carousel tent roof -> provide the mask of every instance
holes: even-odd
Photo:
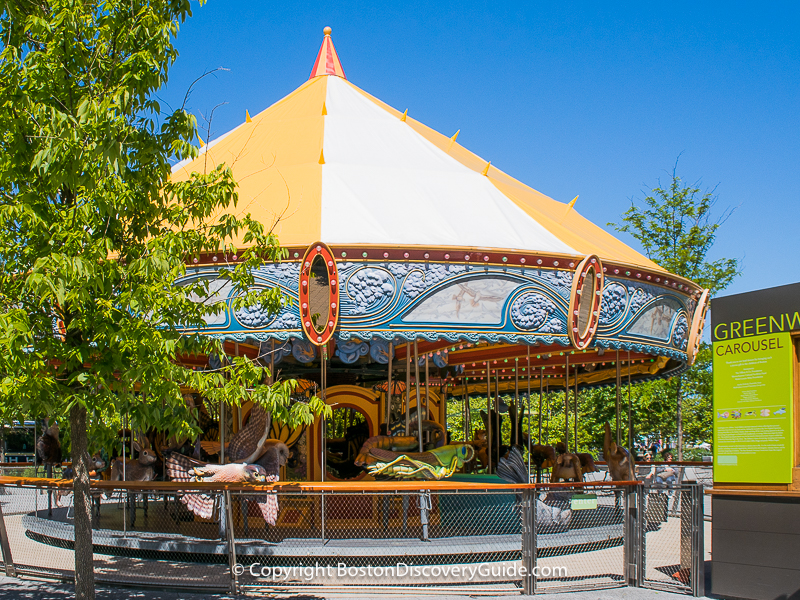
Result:
[[[489,248],[574,255],[596,254],[603,258],[660,270],[654,263],[580,215],[572,206],[548,197],[518,181],[459,145],[453,138],[442,135],[361,90],[347,80],[327,29],[309,80],[287,96],[201,149],[200,157],[174,166],[172,178],[180,180],[224,162],[232,168],[239,190],[238,216],[249,213],[267,226],[277,223],[274,230],[283,246],[307,246],[320,240],[331,245],[354,245]]]

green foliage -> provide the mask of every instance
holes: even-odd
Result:
[[[694,185],[686,185],[677,174],[677,161],[669,185],[665,187],[660,184],[645,197],[641,207],[631,201],[631,206],[623,215],[621,224],[608,223],[620,231],[629,233],[637,239],[649,258],[670,272],[693,281],[702,287],[710,290],[710,298],[727,287],[742,271],[739,259],[723,258],[711,262],[706,258],[713,245],[719,228],[732,211],[726,209],[717,220],[712,218],[712,210],[718,199],[713,190],[702,191]],[[679,376],[670,381],[645,384],[642,390],[651,416],[657,415],[657,423],[649,424],[652,430],[665,431],[674,430],[677,438],[678,458],[682,456],[684,436],[691,440],[711,440],[711,401],[710,360],[706,363],[699,361],[684,375]],[[676,419],[672,420],[668,412],[673,406]],[[684,395],[688,400],[688,406],[684,407]]]
[[[676,172],[677,162],[669,186],[663,188],[660,183],[643,201],[644,206],[640,207],[631,200],[631,206],[622,216],[622,224],[608,223],[620,231],[632,234],[642,246],[648,258],[670,272],[693,281],[704,288],[708,288],[712,296],[724,289],[742,272],[739,260],[726,258],[707,262],[706,257],[716,238],[717,230],[730,214],[727,210],[716,220],[712,220],[712,210],[718,199],[713,190],[702,191],[697,187],[685,184]]]
[[[221,255],[220,277],[239,290],[233,307],[258,304],[274,313],[288,301],[275,290],[256,291],[253,285],[253,269],[286,256],[272,232],[248,216],[233,217],[238,200],[236,184],[227,165],[192,174],[188,181],[172,182],[170,161],[197,156],[192,141],[197,138],[195,117],[182,108],[164,113],[155,96],[178,54],[172,43],[180,25],[191,14],[189,0],[53,2],[0,2],[0,262],[0,339],[4,348],[0,360],[0,417],[21,419],[25,415],[63,419],[75,404],[87,407],[91,440],[101,443],[112,438],[120,424],[119,415],[129,413],[132,428],[157,428],[172,434],[196,434],[196,413],[183,402],[181,387],[195,389],[211,401],[237,405],[252,399],[289,424],[309,423],[326,408],[319,399],[289,404],[290,381],[264,385],[265,369],[247,358],[226,358],[220,341],[194,332],[204,329],[205,319],[226,308],[213,298],[213,279],[183,280],[194,257],[209,254]],[[222,355],[224,367],[215,371],[196,371],[179,363],[181,357],[208,354]],[[231,242],[240,235],[250,248],[239,253]]]

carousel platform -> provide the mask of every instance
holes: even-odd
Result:
[[[521,559],[521,533],[499,533],[476,527],[473,535],[453,535],[454,531],[448,527],[439,528],[426,540],[420,540],[418,527],[409,527],[405,534],[396,530],[387,530],[381,538],[378,532],[355,528],[347,532],[333,530],[328,538],[308,537],[301,529],[294,532],[288,528],[250,528],[246,534],[241,524],[233,526],[237,557],[257,557],[261,564],[288,565],[316,562],[320,564],[335,564],[346,557],[349,561],[362,557],[376,563],[394,564],[400,561],[416,564],[438,564],[444,560],[452,564],[510,561]],[[139,508],[136,528],[124,528],[124,511],[115,506],[104,506],[93,532],[94,553],[98,554],[149,559],[210,563],[228,563],[228,543],[220,535],[217,522],[176,522],[169,504],[151,501],[147,517]],[[558,531],[542,532],[537,535],[538,556],[542,557],[567,555],[599,550],[623,545],[623,529],[621,517],[613,507],[597,507],[590,523],[573,521],[574,526]],[[23,515],[22,525],[28,538],[46,545],[69,549],[74,547],[74,531],[70,508],[57,508],[49,518],[43,510]],[[462,523],[459,533],[466,531]]]

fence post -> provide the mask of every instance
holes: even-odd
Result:
[[[235,547],[234,522],[232,516],[232,507],[230,491],[225,489],[221,497],[221,501],[225,504],[221,513],[225,515],[226,525],[225,529],[229,554],[229,568],[231,580],[230,585],[230,590],[233,595],[238,595],[238,577],[235,567],[237,563],[236,551]]]
[[[16,577],[16,573],[11,552],[10,545],[6,528],[1,503],[0,506],[0,549],[5,567],[5,572],[8,577]],[[0,488],[0,489],[5,490],[4,486]]]
[[[624,486],[624,553],[625,559],[624,574],[628,587],[640,587],[642,583],[642,574],[644,545],[643,524],[644,520],[643,501],[643,487],[641,484],[636,486]]]
[[[523,579],[523,591],[525,595],[534,595],[536,586],[534,572],[536,563],[536,491],[534,487],[524,488],[521,498],[521,520],[522,542],[522,567],[526,570]]]
[[[704,514],[704,493],[702,484],[694,481],[691,485],[691,516],[692,528],[691,541],[693,562],[691,572],[691,581],[692,595],[696,597],[705,596],[705,562],[704,529],[705,525]],[[684,503],[681,508],[686,508]]]

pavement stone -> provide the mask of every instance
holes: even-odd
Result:
[[[375,593],[361,594],[316,593],[288,594],[273,594],[235,596],[220,594],[192,593],[180,591],[98,587],[96,596],[97,600],[233,600],[247,598],[271,598],[285,600],[407,600],[412,597],[418,600],[469,600],[473,598],[484,600],[507,600],[511,598],[549,600],[686,600],[689,596],[639,588],[619,588],[604,590],[562,593],[549,593],[543,596],[506,595],[502,596],[470,596],[451,594],[424,595]],[[11,578],[0,575],[0,600],[64,600],[74,598],[74,585],[30,579]]]

